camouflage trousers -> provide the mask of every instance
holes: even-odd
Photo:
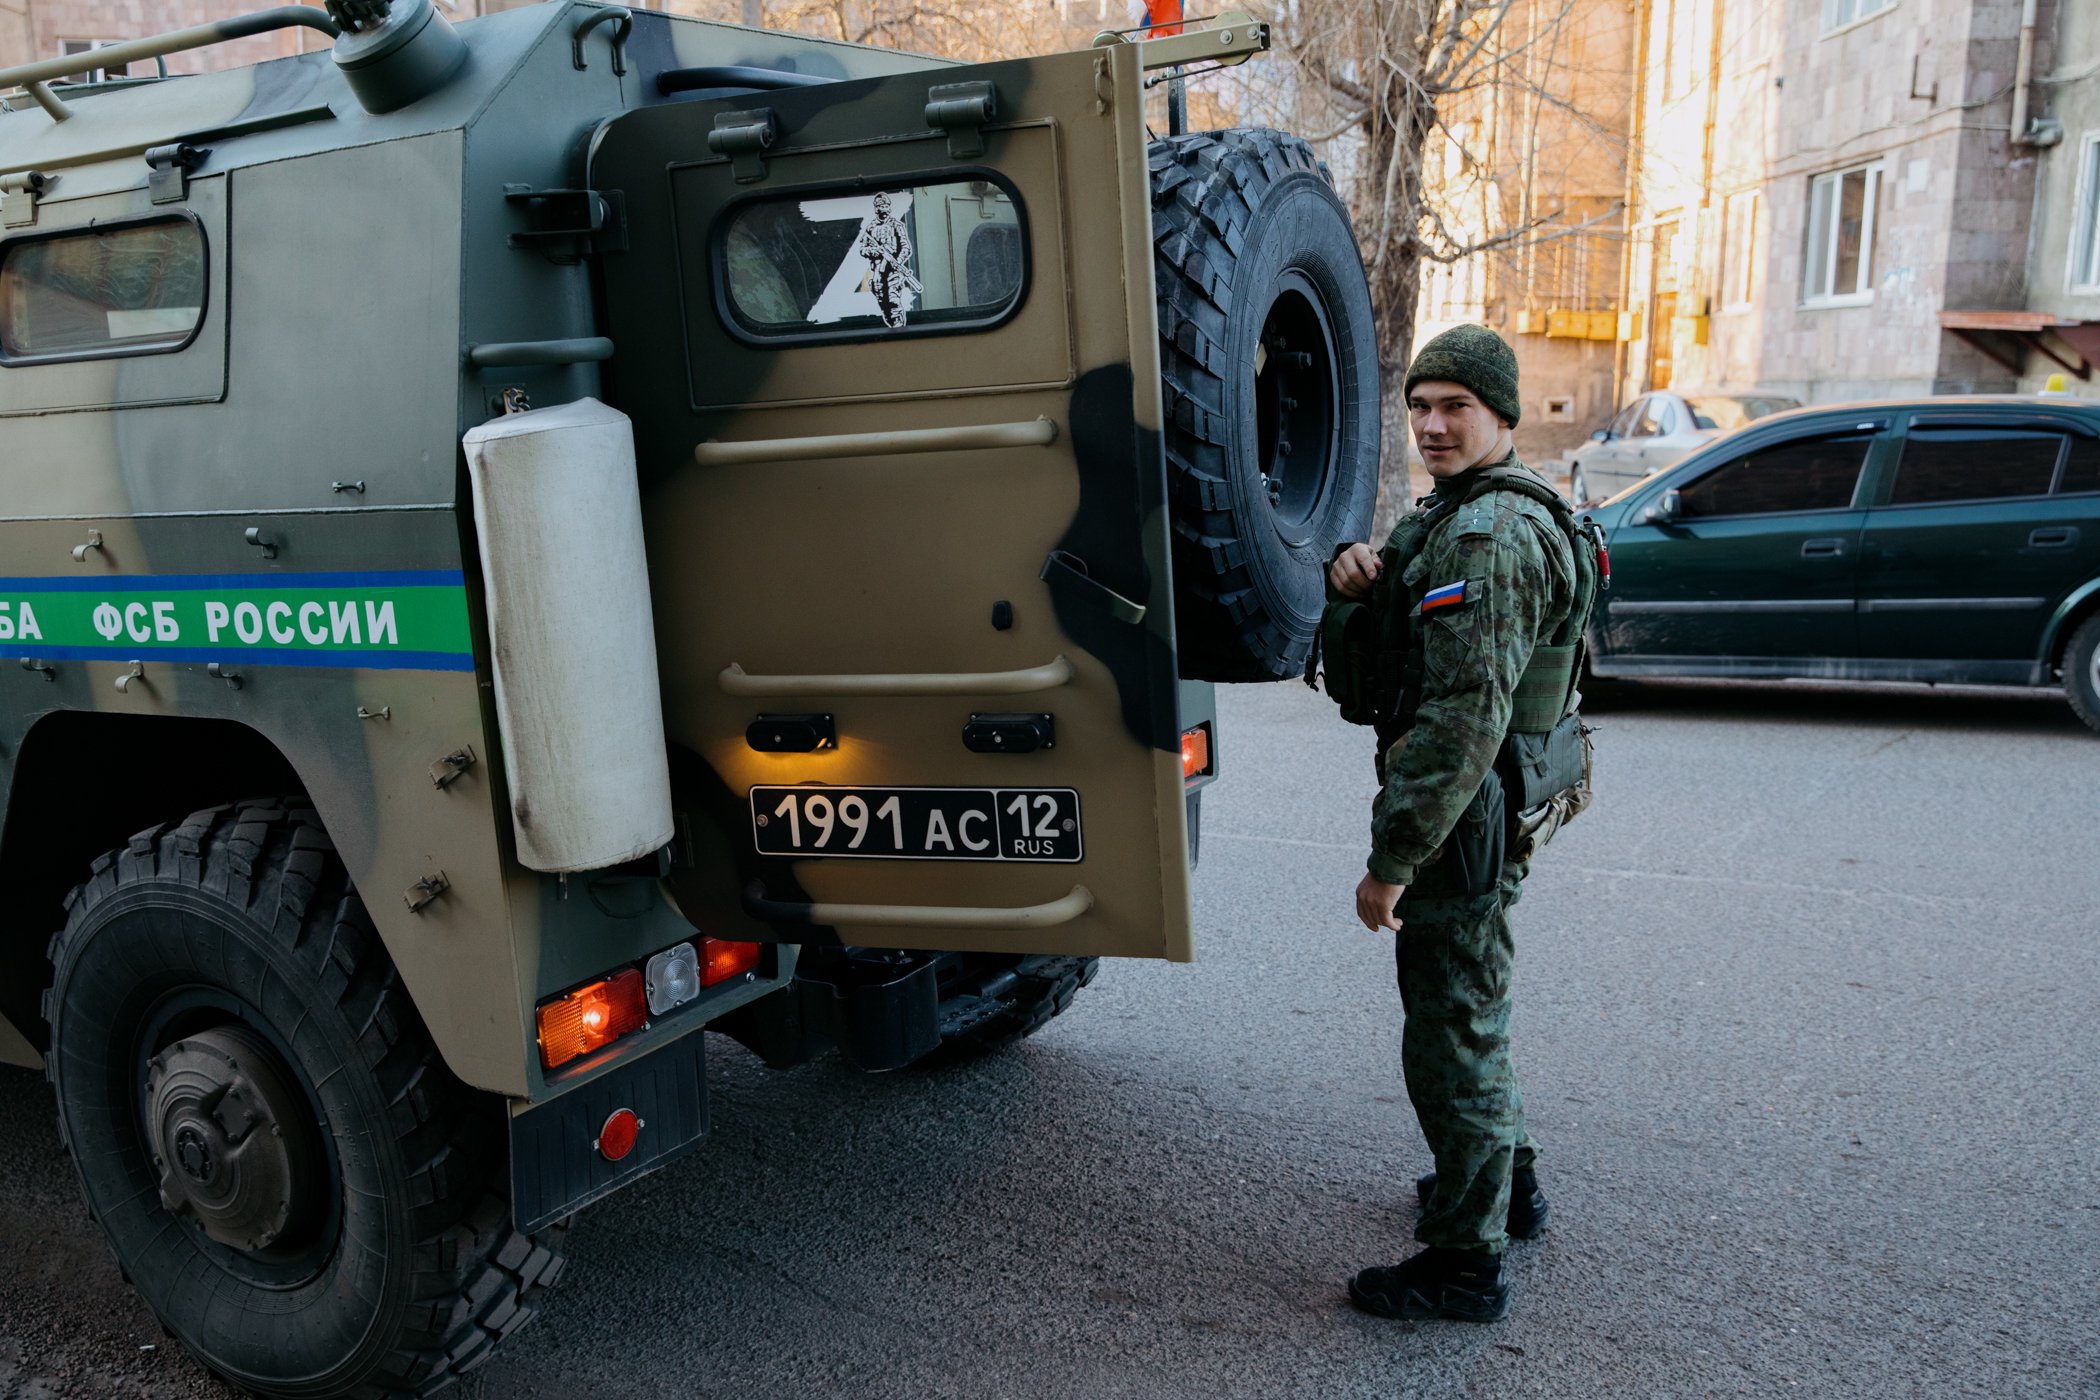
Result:
[[[1425,866],[1397,906],[1403,927],[1397,936],[1398,981],[1405,1015],[1401,1055],[1407,1090],[1436,1163],[1437,1183],[1415,1232],[1424,1245],[1502,1252],[1505,1246],[1512,1171],[1532,1164],[1536,1151],[1528,1135],[1509,1045],[1513,945],[1509,911],[1518,901],[1529,863],[1505,863],[1496,891],[1474,898],[1451,892],[1446,860]]]

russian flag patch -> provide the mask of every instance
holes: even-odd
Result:
[[[1437,588],[1424,595],[1419,609],[1425,613],[1436,609],[1460,605],[1467,601],[1467,580],[1460,581]]]

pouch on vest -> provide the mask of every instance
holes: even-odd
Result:
[[[1377,723],[1377,681],[1378,659],[1371,606],[1360,602],[1337,602],[1328,604],[1322,614],[1313,662],[1318,666],[1327,694],[1336,702],[1344,721],[1365,726]]]
[[[1527,812],[1583,782],[1587,775],[1586,749],[1581,715],[1570,711],[1544,733],[1509,732],[1500,756],[1514,812]]]

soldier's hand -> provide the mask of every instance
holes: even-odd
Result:
[[[1356,893],[1356,909],[1358,917],[1367,929],[1375,932],[1381,928],[1399,931],[1403,922],[1397,917],[1396,906],[1406,886],[1381,881],[1367,871],[1358,885]]]
[[[1338,555],[1328,569],[1328,581],[1336,592],[1349,599],[1361,598],[1366,594],[1382,569],[1378,554],[1362,543],[1354,543]]]

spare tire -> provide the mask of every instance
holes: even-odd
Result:
[[[1167,468],[1174,534],[1177,640],[1183,676],[1214,681],[1261,681],[1302,674],[1324,600],[1323,572],[1337,545],[1365,538],[1374,508],[1379,458],[1379,366],[1369,290],[1349,220],[1321,163],[1301,139],[1268,129],[1236,129],[1156,140],[1149,148]]]

